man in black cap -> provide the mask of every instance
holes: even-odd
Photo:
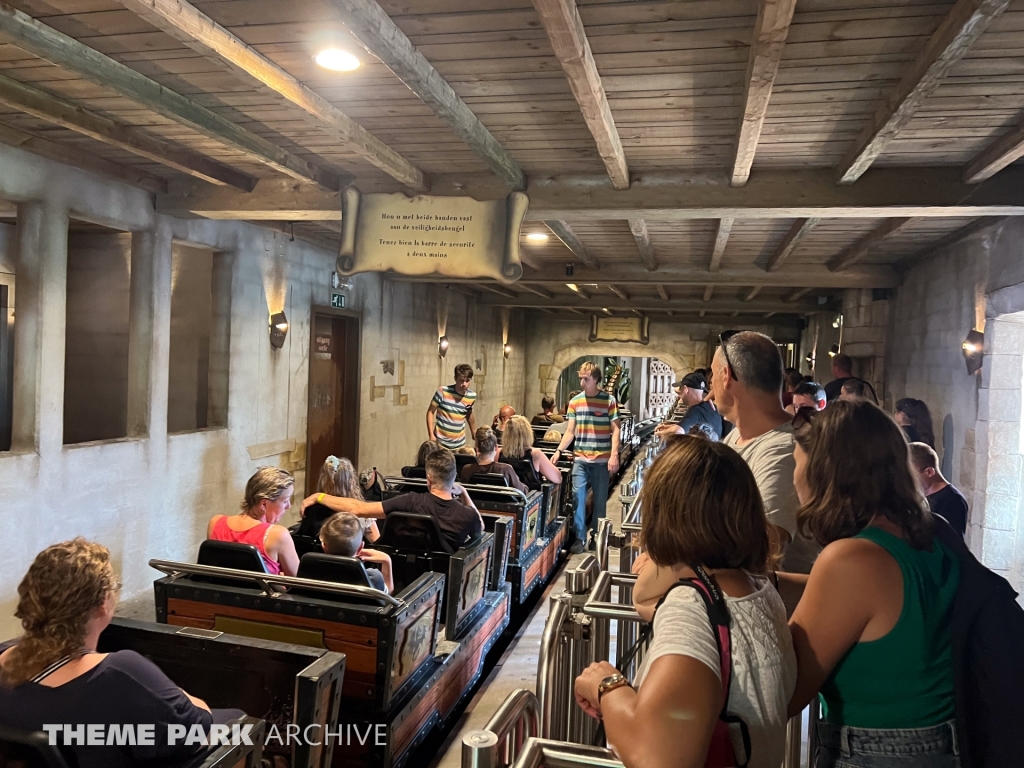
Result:
[[[687,375],[673,385],[679,395],[681,402],[688,406],[685,414],[678,423],[667,423],[659,426],[655,432],[660,436],[668,436],[674,434],[688,434],[696,427],[709,437],[713,434],[716,441],[722,438],[723,420],[713,403],[704,400],[707,389],[706,380],[700,373],[694,372]]]

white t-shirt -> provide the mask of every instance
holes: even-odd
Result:
[[[734,429],[721,441],[737,451],[751,469],[763,501],[768,522],[788,532],[792,540],[786,548],[782,570],[800,573],[808,573],[820,549],[813,541],[797,532],[796,512],[800,506],[793,479],[795,464],[793,453],[795,442],[791,423],[787,422],[741,445],[737,444],[740,438],[739,429]]]
[[[725,597],[730,616],[733,668],[727,709],[729,713],[741,717],[747,725],[751,740],[750,768],[779,768],[784,758],[788,703],[795,688],[797,665],[784,605],[776,590],[766,580],[755,580],[759,590],[743,598]],[[650,667],[657,658],[668,655],[688,656],[705,663],[720,680],[720,656],[705,606],[701,597],[691,587],[678,587],[671,591],[655,615],[653,638],[637,676],[636,687],[639,691]]]

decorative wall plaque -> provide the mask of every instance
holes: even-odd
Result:
[[[520,227],[528,206],[528,196],[514,191],[505,200],[479,201],[470,197],[407,196],[401,193],[378,193],[363,195],[352,186],[342,192],[342,236],[337,267],[345,275],[370,271],[391,271],[406,275],[438,275],[461,278],[489,277],[504,282],[514,282],[522,276],[519,248]]]
[[[645,344],[649,344],[649,335],[648,331],[649,321],[648,317],[600,317],[591,315],[591,330],[589,336],[589,341],[631,342]]]

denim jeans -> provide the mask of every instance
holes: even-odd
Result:
[[[596,532],[598,521],[605,517],[609,482],[609,475],[607,462],[588,462],[577,459],[573,462],[572,475],[573,486],[576,502],[573,527],[576,536],[580,541],[585,541],[586,533],[586,498],[588,486],[593,490],[593,521],[591,530]]]
[[[959,750],[953,720],[937,726],[915,729],[865,729],[840,726],[825,722],[818,722],[819,749],[814,764],[815,768],[960,768]]]

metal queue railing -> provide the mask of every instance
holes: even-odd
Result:
[[[540,647],[536,697],[524,688],[516,691],[504,702],[483,731],[471,731],[463,740],[463,768],[558,768],[587,765],[623,768],[611,750],[592,746],[599,726],[576,705],[573,690],[575,678],[592,662],[615,658],[615,665],[628,679],[634,679],[642,661],[645,648],[636,645],[644,623],[632,604],[632,587],[637,578],[630,572],[639,550],[637,545],[641,528],[642,507],[639,494],[621,497],[623,508],[621,532],[613,532],[610,520],[599,521],[594,555],[587,555],[565,573],[565,591],[550,597],[550,610]],[[816,725],[819,711],[815,703],[806,711],[788,722],[784,768],[811,768],[816,748]],[[650,446],[635,477],[638,485],[657,448]],[[609,570],[611,549],[619,549],[618,571]]]

